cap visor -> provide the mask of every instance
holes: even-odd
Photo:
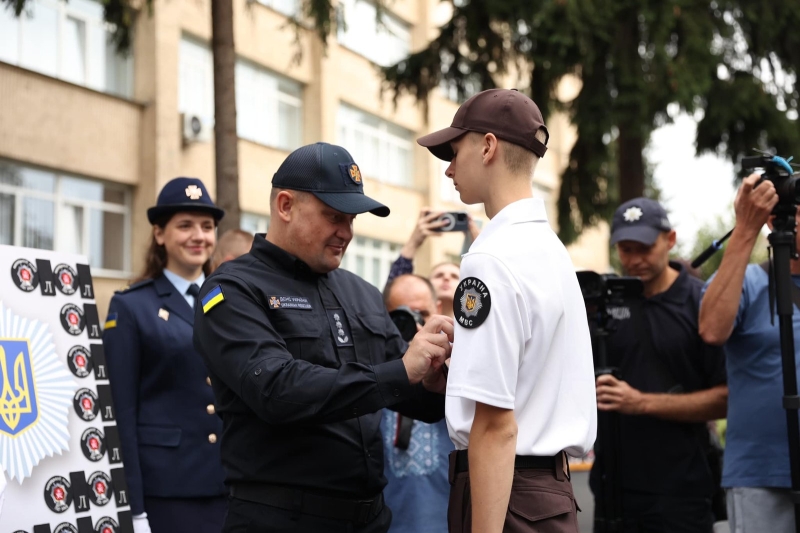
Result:
[[[148,219],[151,224],[155,224],[159,219],[167,215],[171,215],[178,212],[194,212],[209,213],[217,222],[224,217],[225,213],[222,209],[204,204],[190,203],[174,204],[162,206],[155,206],[148,209],[147,212]]]
[[[380,217],[387,217],[390,213],[390,209],[386,206],[361,193],[351,192],[338,193],[312,192],[316,197],[331,208],[346,214],[359,214],[369,212]]]
[[[619,228],[612,233],[611,238],[611,244],[614,245],[622,241],[635,241],[649,246],[656,242],[661,230],[647,226],[634,226],[632,227],[625,227]]]
[[[467,130],[451,127],[449,127],[429,134],[417,139],[417,143],[422,146],[428,148],[431,153],[438,158],[447,161],[451,161],[454,155],[451,147],[449,143],[468,132]]]

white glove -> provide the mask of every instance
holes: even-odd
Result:
[[[133,527],[134,533],[151,533],[151,531],[147,517],[146,513],[136,515],[132,516]]]

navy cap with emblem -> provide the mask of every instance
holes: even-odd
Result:
[[[368,212],[381,217],[389,216],[390,211],[388,207],[365,195],[363,189],[363,179],[359,168],[348,151],[342,147],[322,142],[301,147],[292,152],[281,165],[273,176],[272,185],[276,188],[310,192],[329,207],[348,214],[358,214]]]
[[[611,244],[613,245],[621,241],[633,241],[642,243],[649,246],[653,244],[661,233],[668,231],[672,229],[666,210],[657,202],[648,198],[640,197],[628,201],[619,206],[613,216],[611,232]]]
[[[171,180],[164,186],[159,194],[156,205],[148,209],[147,214],[150,223],[155,224],[166,216],[185,211],[208,213],[217,221],[224,217],[225,212],[214,204],[204,185],[200,179],[188,177],[179,177]]]

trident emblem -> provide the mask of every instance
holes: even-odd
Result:
[[[22,415],[32,413],[30,398],[30,393],[28,389],[28,380],[27,369],[22,352],[17,355],[13,364],[13,374],[15,385],[11,385],[9,378],[9,367],[7,361],[5,349],[0,345],[0,368],[3,372],[2,392],[0,394],[0,417],[12,431],[18,426]]]

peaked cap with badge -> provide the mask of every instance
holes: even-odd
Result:
[[[417,143],[426,148],[437,158],[450,162],[454,155],[450,143],[468,132],[492,133],[498,138],[527,149],[540,157],[544,156],[549,135],[538,106],[528,97],[515,89],[491,89],[481,92],[470,98],[460,106],[453,119],[451,126],[424,136],[418,139]],[[540,142],[535,136],[540,129],[546,133],[545,143]]]
[[[298,148],[287,157],[274,175],[272,185],[276,188],[310,192],[329,207],[346,214],[358,214],[369,212],[377,216],[386,217],[390,212],[389,208],[364,194],[362,177],[360,169],[349,152],[340,146],[319,142]]]
[[[209,213],[217,222],[224,217],[225,212],[215,205],[202,181],[198,178],[186,177],[177,177],[168,182],[162,189],[158,197],[156,205],[147,210],[148,220],[152,225],[175,213],[188,211]]]
[[[649,246],[653,244],[661,233],[670,231],[672,227],[665,209],[657,202],[648,198],[640,197],[628,201],[620,205],[614,213],[611,231],[611,244],[613,245],[621,241],[633,241],[642,243]]]

